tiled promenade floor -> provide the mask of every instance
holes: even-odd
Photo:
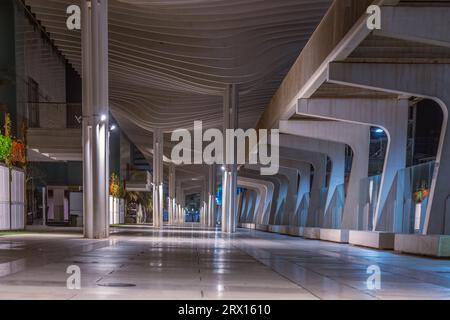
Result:
[[[7,299],[450,299],[450,261],[416,257],[343,245],[239,229],[237,234],[230,238],[210,229],[204,229],[192,225],[183,227],[165,227],[160,231],[148,226],[114,229],[109,240],[86,240],[80,234],[59,232],[22,234],[0,238],[0,299]],[[67,290],[66,281],[69,276],[66,271],[70,265],[79,266],[81,273],[81,290]],[[369,290],[367,286],[367,268],[373,264],[381,269],[381,290]]]

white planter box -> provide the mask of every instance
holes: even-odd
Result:
[[[15,169],[10,170],[6,167],[0,164],[0,230],[20,230],[24,229],[25,211],[25,193],[24,195],[25,187],[25,175],[23,171]],[[11,184],[9,183],[10,175],[11,173]],[[11,191],[11,198],[10,195],[10,189]]]

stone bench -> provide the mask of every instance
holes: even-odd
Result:
[[[363,231],[349,230],[349,244],[360,246],[378,249],[391,250],[395,249],[394,248],[395,233],[385,232],[367,231]]]
[[[304,227],[303,230],[303,237],[307,239],[315,239],[319,240],[320,238],[320,228],[316,227]]]
[[[348,243],[349,241],[349,230],[335,229],[320,229],[320,240],[335,242],[340,243]]]
[[[289,235],[299,237],[303,237],[304,233],[304,227],[302,227],[290,226],[288,231]]]
[[[450,257],[450,236],[442,235],[432,235],[410,234],[395,234],[395,241],[394,250],[399,252],[404,253],[428,256],[446,258]]]
[[[268,227],[268,231],[274,233],[283,234],[288,235],[289,233],[289,226],[285,225],[269,225]]]
[[[269,230],[269,226],[267,225],[260,224],[256,224],[255,227],[256,230],[268,232]]]
[[[256,229],[256,225],[251,223],[240,223],[238,226],[242,228],[251,229]]]

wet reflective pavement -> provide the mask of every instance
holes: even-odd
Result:
[[[114,228],[109,240],[87,240],[78,234],[57,232],[24,234],[0,238],[0,299],[7,299],[450,299],[450,261],[417,257],[344,245],[240,229],[231,237],[211,229],[206,229],[193,225],[183,227],[167,226],[158,231],[149,226]],[[70,265],[79,266],[81,273],[81,289],[69,290],[66,284],[69,275],[66,271]],[[375,266],[380,269],[380,289],[370,290],[367,284],[369,266]]]

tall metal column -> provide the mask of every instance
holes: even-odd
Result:
[[[163,226],[163,165],[163,133],[161,129],[158,128],[153,131],[153,226],[159,228]]]
[[[217,175],[216,168],[216,164],[213,164],[209,166],[208,187],[208,226],[213,227],[216,225],[216,188],[217,180],[216,173]]]
[[[236,228],[236,223],[237,205],[236,201],[237,197],[237,166],[236,162],[237,158],[236,149],[236,145],[234,142],[234,134],[227,137],[226,132],[227,129],[236,129],[238,125],[238,91],[235,84],[230,84],[226,86],[224,100],[224,107],[223,111],[224,119],[223,126],[225,141],[225,146],[234,146],[234,150],[226,150],[224,153],[225,162],[222,180],[222,232],[229,233],[234,233]],[[231,156],[231,151],[234,151],[233,156]]]
[[[82,0],[82,69],[83,91],[83,128],[82,132],[83,146],[83,201],[84,223],[84,235],[88,238],[106,238],[109,234],[109,203],[108,199],[109,170],[108,115],[109,111],[108,88],[108,0],[102,0],[86,1]]]
[[[175,191],[176,186],[175,183],[175,167],[172,163],[169,167],[169,187],[168,208],[168,213],[169,219],[167,223],[172,224],[176,222],[176,216]]]

